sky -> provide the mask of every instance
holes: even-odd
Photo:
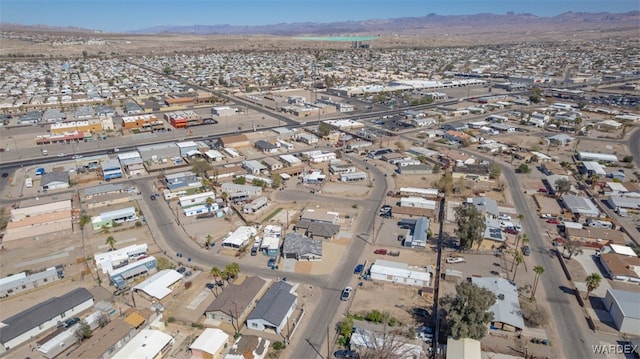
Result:
[[[0,22],[29,25],[72,26],[112,32],[122,32],[162,25],[260,25],[301,22],[326,22],[421,16],[433,13],[440,15],[468,15],[480,13],[503,14],[510,11],[517,13],[529,13],[539,16],[554,16],[568,11],[579,12],[607,12],[616,13],[640,10],[640,0],[431,0],[0,0]]]

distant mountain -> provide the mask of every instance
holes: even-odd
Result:
[[[485,13],[472,15],[452,15],[448,16],[433,14],[420,17],[410,17],[324,23],[311,22],[293,23],[284,23],[268,25],[249,26],[227,25],[208,25],[174,26],[170,25],[158,26],[127,32],[134,34],[159,34],[166,33],[202,35],[206,34],[251,35],[261,34],[268,35],[323,35],[365,33],[386,33],[417,32],[423,30],[468,27],[493,28],[504,26],[517,28],[526,25],[530,27],[554,25],[561,27],[585,27],[600,24],[625,24],[637,26],[640,21],[640,11],[633,11],[624,13],[594,13],[568,12],[552,17],[539,17],[528,13],[516,14],[512,12],[502,15]]]
[[[27,25],[12,23],[0,23],[0,31],[34,31],[57,32],[63,32],[67,33],[71,32],[80,33],[100,33],[103,31],[70,26],[53,26],[41,24],[35,25]]]

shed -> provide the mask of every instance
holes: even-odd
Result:
[[[451,337],[447,338],[446,354],[446,358],[467,359],[481,359],[482,357],[481,345],[480,341],[473,339],[469,338],[465,338],[455,339]]]
[[[215,359],[221,359],[223,354],[228,346],[230,340],[230,336],[221,330],[216,328],[206,328],[203,332],[189,347],[194,358],[202,359],[206,359],[210,358]]]

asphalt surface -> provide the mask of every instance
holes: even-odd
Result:
[[[585,319],[580,317],[580,308],[574,295],[564,292],[562,288],[572,288],[572,284],[565,276],[555,256],[551,254],[552,247],[550,242],[544,240],[540,234],[537,213],[530,208],[518,179],[512,167],[506,164],[496,161],[508,183],[513,200],[513,205],[525,215],[522,223],[523,232],[527,234],[530,240],[531,255],[535,264],[543,266],[550,273],[542,277],[540,281],[544,288],[546,298],[540,300],[549,303],[551,317],[561,338],[555,340],[561,340],[565,358],[588,358],[593,356],[591,345],[601,344],[599,340],[587,326]],[[473,152],[460,149],[460,151],[472,154],[478,158],[493,161],[492,157],[486,156]]]
[[[362,240],[358,240],[356,234],[371,237],[374,219],[383,202],[387,189],[384,173],[376,167],[354,156],[350,158],[355,165],[363,167],[369,166],[369,172],[374,183],[371,195],[368,199],[355,200],[349,199],[348,204],[358,203],[359,207],[367,210],[353,230],[354,236],[340,264],[331,275],[314,276],[292,273],[285,274],[289,281],[302,283],[320,288],[321,300],[310,316],[306,318],[308,325],[305,333],[298,333],[299,337],[294,339],[289,350],[290,358],[308,358],[325,357],[326,348],[327,330],[334,334],[335,323],[331,323],[335,313],[337,313],[341,302],[339,298],[341,290],[346,286],[352,278],[353,268],[358,264],[359,256],[368,244]],[[140,204],[156,244],[165,251],[166,255],[177,261],[187,262],[187,258],[191,258],[191,265],[197,265],[205,269],[215,266],[223,267],[234,260],[232,259],[215,255],[213,251],[206,251],[190,240],[177,222],[170,208],[160,200],[156,203],[148,202],[144,200]],[[264,271],[265,267],[241,264],[242,273],[272,278],[283,275],[278,271]],[[135,181],[143,197],[147,198],[156,191],[150,178]],[[299,202],[317,199],[314,195],[298,190],[294,197]],[[175,253],[181,253],[182,257],[178,258]],[[327,201],[334,201],[332,197]]]

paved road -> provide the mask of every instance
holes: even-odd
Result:
[[[546,297],[540,300],[548,302],[551,310],[551,320],[555,321],[555,326],[562,339],[561,340],[565,358],[588,358],[594,356],[590,346],[601,343],[587,327],[585,319],[581,315],[581,311],[574,295],[565,293],[561,288],[571,288],[572,284],[565,276],[555,256],[550,254],[551,244],[542,237],[539,230],[537,215],[529,206],[518,179],[511,166],[495,161],[500,165],[502,172],[508,183],[514,203],[512,204],[524,214],[523,227],[524,232],[529,236],[534,264],[543,266],[547,271],[541,279]],[[472,154],[481,159],[492,161],[494,159],[471,151],[460,150],[467,153]]]
[[[634,158],[634,160],[636,168],[640,168],[640,128],[636,128],[631,134],[629,138],[629,147],[631,154]]]
[[[287,277],[290,281],[314,285],[321,290],[321,299],[311,315],[305,319],[309,323],[305,334],[299,332],[288,350],[292,358],[316,358],[321,352],[323,357],[326,352],[327,327],[332,332],[335,325],[332,321],[340,306],[339,294],[352,278],[353,269],[358,262],[359,258],[367,243],[356,239],[356,235],[347,249],[342,261],[331,275],[319,276],[311,276],[287,272]],[[183,253],[182,262],[191,257],[193,263],[206,269],[214,266],[223,267],[233,260],[215,255],[213,251],[206,251],[188,239],[183,230],[177,225],[174,215],[166,205],[150,205],[151,202],[141,201],[140,205],[158,246],[170,257],[177,260],[175,253]],[[363,213],[353,231],[354,234],[365,233],[371,234],[374,219],[387,191],[387,186],[383,172],[378,168],[353,156],[351,159],[353,163],[361,167],[370,166],[370,173],[375,184],[370,198],[358,200],[349,199],[348,204],[357,203],[362,208],[368,211],[369,215]],[[266,271],[261,267],[241,264],[243,273],[275,278],[283,273]],[[143,198],[148,198],[155,191],[152,179],[147,178],[136,182]],[[306,195],[310,200],[312,194],[299,191],[293,195],[297,200]],[[328,201],[335,200],[327,197]]]

